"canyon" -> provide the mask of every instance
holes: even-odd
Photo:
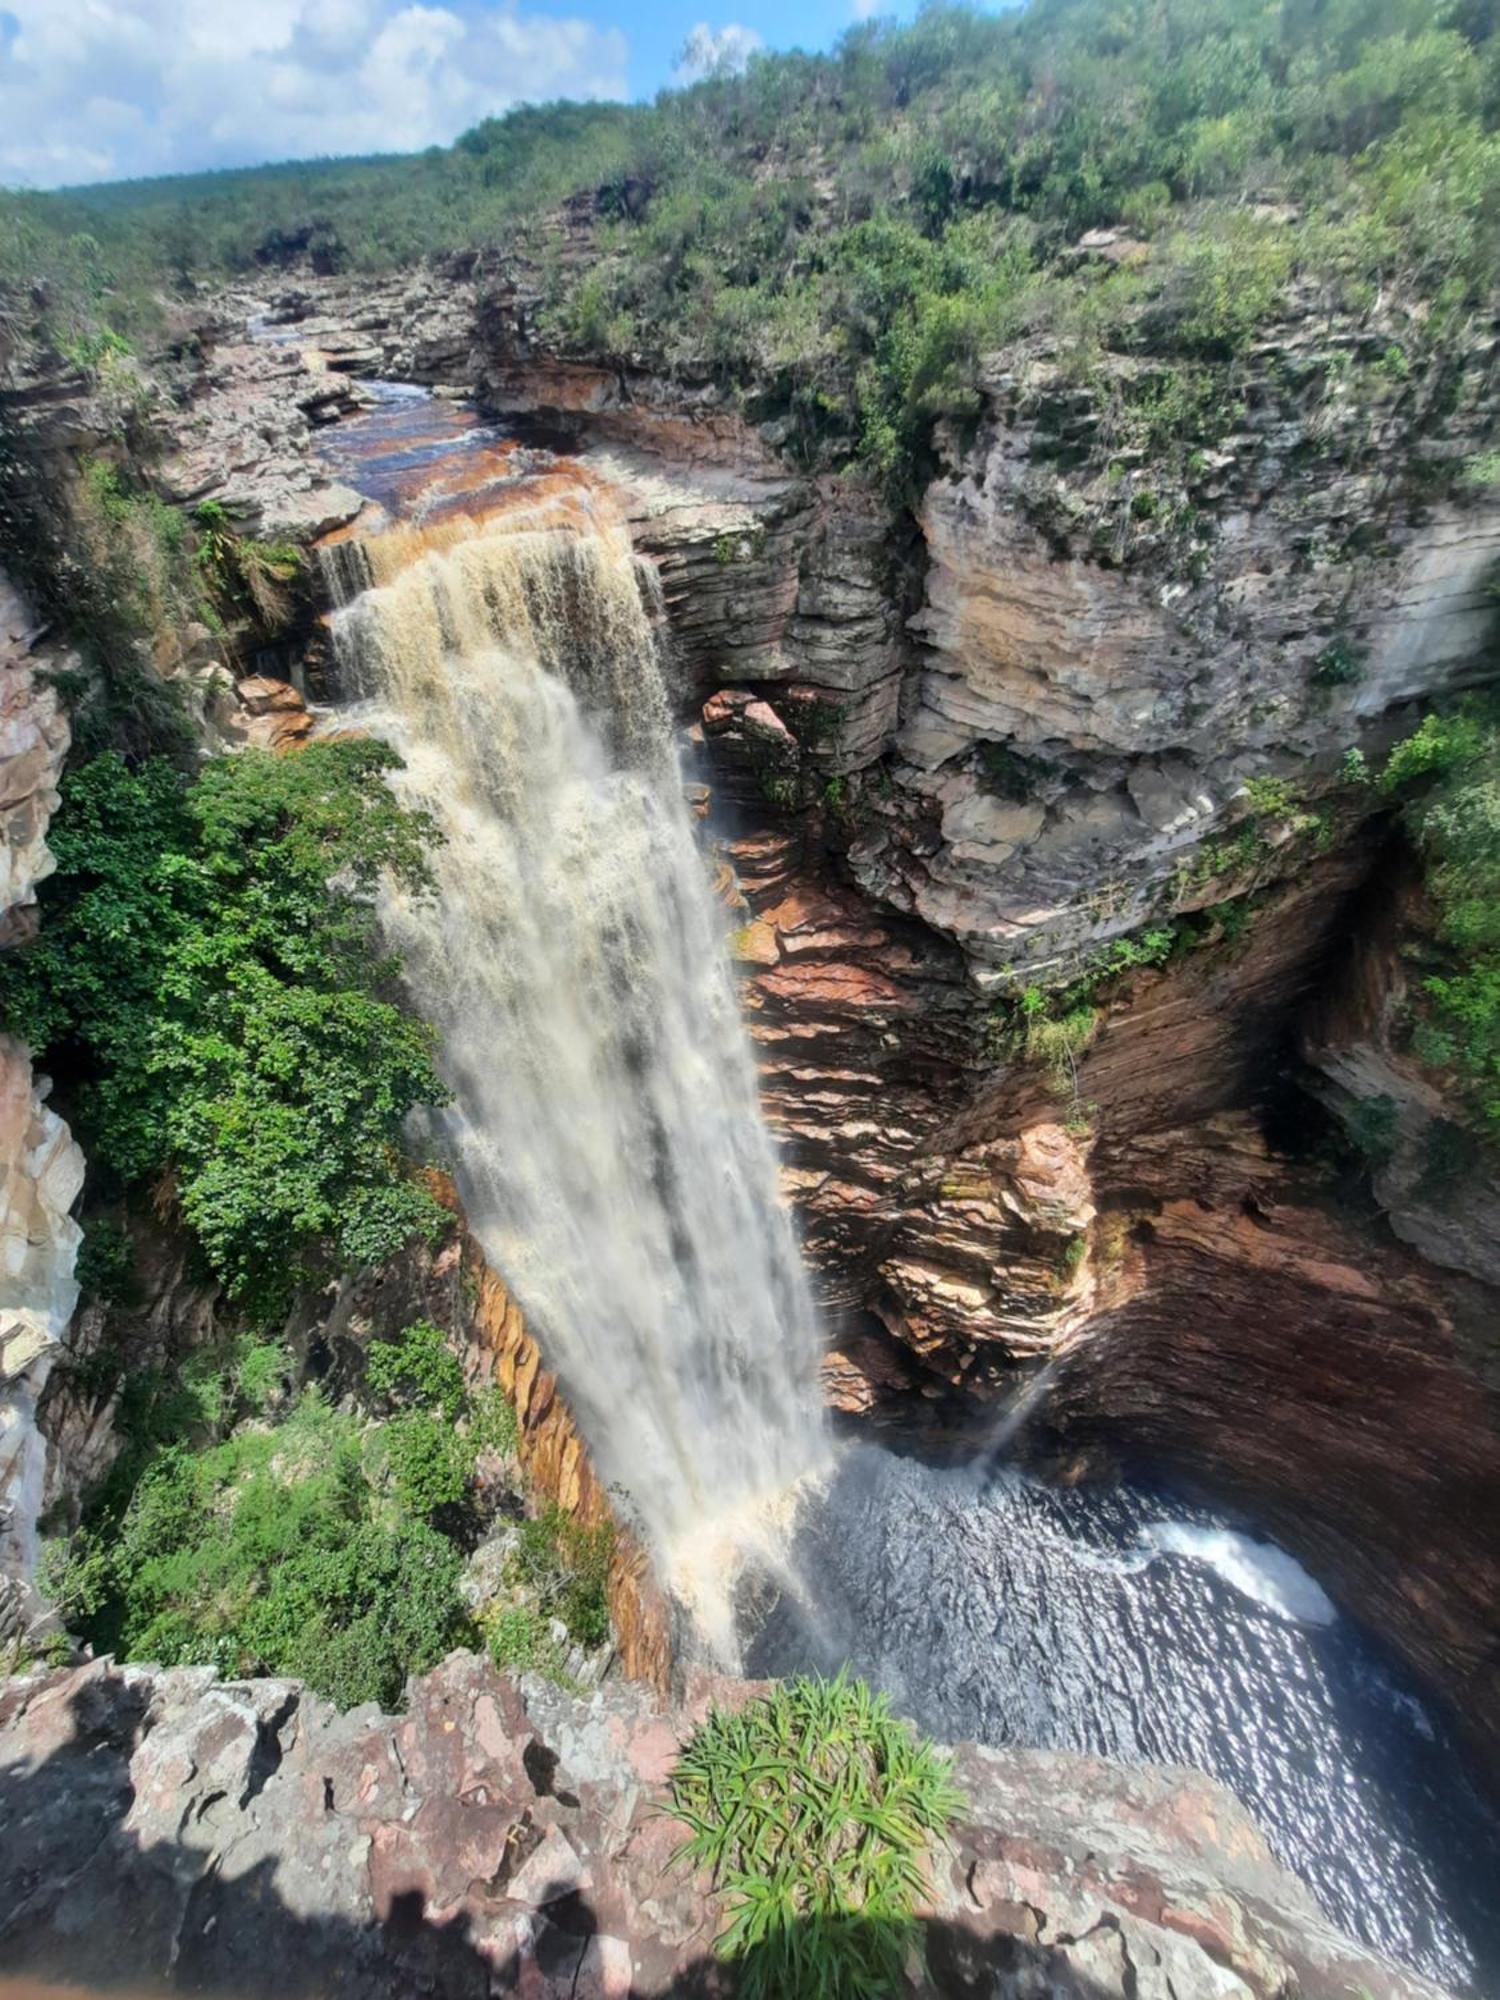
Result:
[[[1077,384],[1041,343],[991,358],[977,424],[941,435],[942,464],[905,531],[860,482],[804,470],[719,389],[548,349],[531,272],[470,259],[402,281],[299,280],[285,292],[213,301],[163,368],[155,488],[174,506],[218,502],[251,532],[324,548],[323,575],[417,495],[422,533],[512,507],[556,483],[607,499],[659,589],[668,694],[689,755],[689,806],[706,819],[764,1106],[830,1338],[823,1392],[849,1426],[953,1450],[986,1434],[1041,1367],[1048,1383],[1019,1448],[1037,1467],[1081,1481],[1140,1465],[1270,1531],[1447,1702],[1481,1760],[1500,1770],[1500,1355],[1495,1176],[1479,1162],[1437,1186],[1426,1163],[1455,1112],[1392,1032],[1410,959],[1432,919],[1381,798],[1344,776],[1350,749],[1379,754],[1431,699],[1493,679],[1491,588],[1500,542],[1494,491],[1432,498],[1426,473],[1477,448],[1496,416],[1492,347],[1465,353],[1445,426],[1426,424],[1415,387],[1351,396],[1346,372],[1400,332],[1290,321],[1262,344],[1241,424],[1193,475],[1192,511],[1121,506],[1099,438],[1106,386]],[[415,1690],[407,1721],[332,1716],[272,1684],[214,1689],[210,1673],[72,1668],[7,1696],[25,1811],[45,1827],[90,1745],[121,1824],[105,1833],[108,1895],[145,1880],[174,1885],[135,1976],[153,1977],[179,1947],[212,1962],[211,1909],[266,1852],[362,1847],[344,1922],[381,1925],[415,1966],[460,1944],[534,1993],[666,1991],[708,1947],[703,1891],[661,1901],[662,1840],[644,1801],[702,1686],[665,1719],[613,1684],[585,1724],[461,1656]],[[1398,1994],[1426,1989],[1337,1945],[1229,1799],[1204,1780],[1011,1753],[963,1752],[975,1813],[932,1900],[949,1991]],[[6,1570],[26,1570],[44,1495],[77,1483],[97,1417],[45,1380],[77,1302],[71,1275],[82,1159],[14,1044],[2,1044],[6,1267],[26,1294],[4,1331]],[[588,1392],[535,1339],[475,1213],[462,1255],[471,1342],[520,1409],[523,1449],[542,1488],[591,1521],[611,1505],[588,1450]],[[205,744],[295,746],[338,687],[324,598],[313,592],[292,632],[229,664],[207,630],[166,636],[159,669],[183,691]],[[10,921],[23,936],[67,735],[17,607],[4,697]],[[1101,983],[1089,1036],[1052,1068],[1027,1057],[1014,1010],[1028,986],[1063,986],[1143,927],[1182,920],[1189,946]],[[611,1585],[625,1666],[661,1691],[671,1683],[669,1615],[640,1544],[624,1538]],[[429,389],[383,499],[358,455],[370,379]],[[52,382],[14,396],[11,414],[58,464],[92,435],[86,395]],[[1397,1145],[1365,1176],[1334,1141],[1374,1101],[1396,1106]],[[79,1862],[61,1854],[24,1907],[39,1939],[65,1932]],[[161,1852],[184,1771],[214,1832],[185,1860]],[[493,1866],[515,1829],[561,1873],[514,1895]],[[563,1809],[530,1775],[542,1742],[582,1804]],[[1346,684],[1318,672],[1334,645],[1363,662]],[[443,1936],[399,1930],[411,1891]],[[157,1303],[169,1319],[187,1296],[177,1273]],[[399,1811],[370,1776],[392,1759]],[[1290,786],[1264,811],[1247,784]],[[574,1921],[586,1885],[600,1919]]]
[[[277,406],[332,407],[324,380],[362,370],[467,395],[502,429],[548,441],[617,495],[662,584],[679,699],[744,918],[733,939],[764,1095],[834,1340],[826,1371],[834,1403],[867,1416],[924,1405],[960,1424],[1014,1389],[1017,1368],[1062,1359],[1048,1414],[1059,1453],[1147,1459],[1262,1519],[1451,1698],[1488,1758],[1500,1755],[1500,1433],[1493,1255],[1500,1187],[1480,1164],[1435,1197],[1421,1188],[1424,1144],[1453,1114],[1389,1033],[1424,916],[1378,798],[1339,782],[1345,752],[1391,741],[1416,703],[1493,673],[1488,581],[1500,550],[1500,509],[1487,496],[1428,502],[1423,464],[1460,459],[1492,425],[1497,391],[1489,346],[1468,353],[1441,438],[1424,429],[1410,389],[1355,400],[1335,362],[1399,329],[1289,326],[1259,352],[1243,425],[1202,474],[1200,549],[1173,550],[1153,517],[1102,533],[1096,415],[1043,351],[998,357],[974,438],[956,437],[918,515],[922,544],[895,552],[880,505],[846,479],[797,477],[768,438],[714,392],[574,362],[539,345],[525,273],[504,269],[380,291],[311,285],[274,308],[281,360],[232,346],[219,367],[281,372]],[[994,996],[1076,967],[1142,923],[1220,909],[1243,898],[1249,920],[1163,967],[1132,968],[1105,991],[1099,1026],[1065,1088],[994,1043]],[[1342,1200],[1317,1149],[1321,1124],[1386,1095],[1401,1105],[1402,1148],[1363,1204]],[[1247,842],[1245,779],[1295,773],[1301,804]],[[286,470],[273,462],[265,491],[235,473],[221,489],[275,524]],[[1336,636],[1365,658],[1359,680],[1330,689],[1312,669]],[[1027,765],[1031,797],[1011,799],[985,765],[994,748]],[[312,517],[348,504],[304,468]],[[220,423],[218,389],[195,405],[200,426]]]

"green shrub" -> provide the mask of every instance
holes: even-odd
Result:
[[[1468,701],[1450,715],[1429,715],[1414,734],[1392,752],[1380,781],[1387,792],[1404,797],[1405,820],[1426,863],[1427,883],[1438,912],[1438,940],[1447,961],[1421,981],[1421,1005],[1414,1027],[1414,1043],[1421,1058],[1454,1071],[1479,1128],[1491,1142],[1500,1142],[1500,704],[1490,697]]]
[[[130,1291],[133,1267],[133,1244],[123,1224],[105,1216],[89,1217],[76,1259],[75,1272],[83,1299],[108,1303],[124,1299]]]
[[[1292,780],[1273,776],[1261,776],[1246,781],[1244,788],[1245,797],[1253,813],[1258,817],[1284,821],[1290,820],[1299,809],[1300,792]]]
[[[470,1398],[469,1429],[474,1442],[476,1456],[485,1451],[493,1451],[504,1457],[513,1457],[517,1452],[519,1441],[519,1426],[515,1409],[503,1392],[495,1385],[487,1385],[473,1392]]]
[[[1347,685],[1357,682],[1364,672],[1365,650],[1342,638],[1332,642],[1321,650],[1315,661],[1310,674],[1311,684],[1325,688]]]
[[[126,1375],[116,1415],[124,1448],[86,1503],[81,1530],[46,1552],[46,1581],[73,1630],[128,1659],[211,1664],[222,1674],[281,1673],[299,1676],[340,1704],[398,1701],[405,1682],[475,1635],[457,1587],[464,1560],[459,1540],[478,1517],[473,1475],[480,1449],[515,1439],[515,1415],[495,1388],[445,1404],[446,1372],[439,1366],[434,1404],[380,1423],[329,1406],[315,1388],[290,1397],[291,1360],[284,1347],[243,1334],[215,1348],[196,1349],[174,1368],[135,1369]],[[552,1512],[533,1528],[534,1562],[550,1564],[546,1607],[535,1612],[539,1649],[551,1615],[570,1617],[594,1644],[609,1633],[601,1586],[611,1543]],[[415,1353],[431,1356],[431,1328],[419,1322]],[[556,1647],[533,1663],[556,1667]]]
[[[297,545],[287,542],[265,542],[238,532],[221,503],[205,500],[192,509],[195,534],[194,558],[213,608],[220,618],[248,617],[267,634],[278,634],[291,623],[293,605],[292,590],[302,575],[303,557]]]
[[[905,1966],[921,1942],[915,1912],[931,1893],[925,1870],[932,1850],[964,1806],[948,1761],[890,1714],[887,1700],[841,1674],[835,1680],[798,1679],[750,1702],[738,1712],[714,1710],[683,1750],[671,1782],[672,1811],[693,1830],[677,1854],[681,1862],[709,1867],[730,1909],[717,1949],[740,1968],[737,1989],[754,2000],[865,2000],[906,1992]]]
[[[259,1341],[248,1337],[240,1343],[234,1366],[233,1380],[237,1396],[248,1410],[257,1415],[263,1414],[281,1392],[289,1374],[287,1352],[278,1341]]]
[[[522,1524],[514,1567],[516,1580],[534,1594],[543,1618],[558,1617],[565,1623],[571,1638],[589,1649],[602,1645],[609,1635],[607,1584],[616,1536],[609,1522],[591,1529],[572,1519],[555,1504]]]
[[[452,1220],[402,1161],[403,1122],[414,1105],[443,1101],[430,1031],[388,996],[396,968],[380,951],[371,898],[384,873],[422,893],[431,825],[400,807],[384,781],[395,754],[374,741],[313,744],[292,758],[253,752],[211,761],[192,783],[161,760],[132,769],[111,753],[69,774],[50,838],[59,866],[42,890],[43,921],[36,941],[0,960],[0,1017],[69,1079],[90,1157],[125,1184],[167,1175],[213,1270],[236,1299],[268,1316],[281,1311],[297,1281],[320,1258],[346,1267],[381,1260],[417,1233],[435,1238]]]
[[[1343,1124],[1350,1141],[1363,1160],[1371,1167],[1378,1168],[1387,1164],[1393,1155],[1398,1137],[1398,1108],[1390,1096],[1383,1093],[1370,1098],[1357,1100],[1344,1115]]]
[[[378,1432],[401,1509],[417,1519],[427,1520],[462,1501],[474,1468],[475,1453],[469,1435],[457,1433],[450,1423],[427,1410],[418,1410],[394,1419]]]
[[[393,1404],[411,1404],[438,1411],[451,1422],[466,1407],[467,1391],[461,1364],[442,1329],[430,1321],[419,1321],[404,1329],[394,1341],[374,1340],[366,1351],[366,1379],[373,1393]]]
[[[224,1675],[292,1674],[341,1704],[397,1701],[408,1674],[428,1670],[467,1635],[468,1623],[457,1589],[462,1553],[422,1519],[400,1510],[393,1516],[365,1471],[366,1443],[359,1420],[333,1411],[309,1390],[280,1426],[249,1425],[198,1448],[177,1439],[154,1446],[127,1486],[108,1486],[69,1549],[52,1560],[49,1579],[65,1615],[99,1648],[166,1665],[207,1663]]]
[[[549,1620],[533,1607],[507,1604],[495,1606],[480,1619],[489,1657],[498,1670],[514,1672],[539,1672],[553,1679],[560,1678],[562,1667],[558,1648],[549,1629]]]

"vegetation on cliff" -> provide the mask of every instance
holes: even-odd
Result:
[[[403,1124],[413,1107],[443,1101],[430,1031],[395,999],[395,966],[378,938],[372,895],[382,874],[422,893],[432,827],[397,803],[384,779],[395,753],[369,740],[319,743],[288,759],[257,752],[211,760],[194,781],[160,758],[133,769],[111,752],[70,773],[52,839],[59,867],[42,891],[43,920],[37,940],[0,960],[0,1015],[69,1086],[72,1111],[93,1162],[126,1188],[149,1184],[177,1206],[230,1295],[265,1320],[283,1311],[296,1285],[318,1272],[380,1261],[415,1234],[437,1235],[452,1221],[403,1156]]]
[[[778,1686],[736,1711],[714,1710],[685,1747],[672,1779],[672,1809],[693,1830],[677,1858],[710,1869],[730,1911],[717,1948],[740,1968],[736,1990],[755,2000],[795,1994],[807,2000],[868,2000],[907,1992],[907,1962],[921,1947],[916,1912],[929,1894],[925,1863],[964,1805],[948,1760],[891,1715],[887,1699],[841,1673],[835,1679],[801,1678]]]
[[[1406,796],[1405,818],[1427,866],[1427,886],[1436,907],[1441,964],[1423,975],[1413,1041],[1422,1059],[1454,1071],[1479,1130],[1493,1144],[1500,1144],[1500,703],[1489,697],[1471,701],[1452,714],[1431,716],[1392,754],[1382,778],[1387,790]]]
[[[68,1624],[102,1651],[165,1665],[210,1664],[225,1676],[292,1674],[342,1705],[399,1702],[406,1680],[505,1619],[533,1634],[532,1656],[505,1663],[558,1671],[566,1648],[551,1633],[550,1620],[560,1618],[570,1641],[594,1649],[609,1639],[603,1587],[609,1543],[547,1508],[507,1530],[516,1547],[500,1573],[487,1576],[492,1601],[462,1586],[466,1554],[493,1525],[525,1505],[514,1461],[515,1413],[496,1388],[471,1389],[444,1332],[425,1320],[368,1347],[364,1369],[335,1400],[326,1385],[303,1384],[287,1347],[247,1336],[193,1352],[178,1368],[134,1368],[119,1382],[121,1454],[86,1505],[79,1530],[51,1546],[44,1568]]]
[[[64,197],[8,197],[0,241],[0,292],[12,342],[49,341],[82,363],[105,367],[155,292],[309,257],[321,268],[386,269],[440,251],[484,248],[498,277],[519,277],[544,339],[568,352],[633,361],[754,391],[759,413],[786,417],[788,441],[811,457],[857,455],[897,493],[909,492],[927,459],[934,422],[975,413],[981,358],[1016,337],[1042,330],[1084,371],[1105,351],[1152,360],[1123,393],[1121,448],[1152,449],[1213,432],[1238,358],[1286,307],[1360,310],[1395,295],[1411,306],[1408,334],[1387,363],[1409,374],[1492,289],[1500,219],[1500,38],[1477,0],[1034,0],[996,15],[932,5],[911,26],[857,25],[829,55],[773,54],[642,106],[554,104],[484,121],[444,153],[139,183]]]

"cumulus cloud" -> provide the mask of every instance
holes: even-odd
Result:
[[[762,35],[739,23],[731,23],[716,32],[701,21],[690,32],[677,59],[674,77],[678,82],[694,82],[711,75],[736,74],[744,68],[751,55],[764,46]]]
[[[475,0],[436,5],[413,0],[10,0],[0,11],[0,182],[40,186],[322,155],[411,150],[451,140],[461,129],[520,100],[626,96],[627,41],[618,29]]]

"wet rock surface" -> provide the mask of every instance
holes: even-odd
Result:
[[[583,1701],[538,1682],[514,1683],[464,1653],[412,1686],[405,1715],[334,1711],[292,1682],[217,1683],[210,1669],[116,1668],[104,1661],[0,1686],[0,1948],[8,1971],[112,1985],[131,1981],[244,1996],[297,1994],[611,1996],[731,1992],[732,1980],[711,1954],[721,1915],[708,1882],[671,1864],[684,1830],[664,1809],[664,1782],[680,1743],[711,1704],[743,1700],[749,1684],[700,1679],[668,1710],[637,1689],[612,1684]],[[1311,1999],[1431,2000],[1437,1989],[1372,1957],[1333,1932],[1227,1790],[1186,1771],[1124,1771],[1084,1757],[962,1748],[956,1757],[969,1808],[933,1871],[924,1928],[929,1967],[914,1994],[1211,2000],[1301,1992]]]
[[[0,1642],[24,1640],[40,1608],[27,1582],[36,1557],[38,1517],[43,1505],[47,1447],[37,1425],[38,1407],[79,1297],[72,1267],[82,1231],[69,1214],[84,1179],[84,1157],[63,1120],[45,1104],[47,1082],[34,1076],[28,1050],[11,1036],[0,1035]]]

